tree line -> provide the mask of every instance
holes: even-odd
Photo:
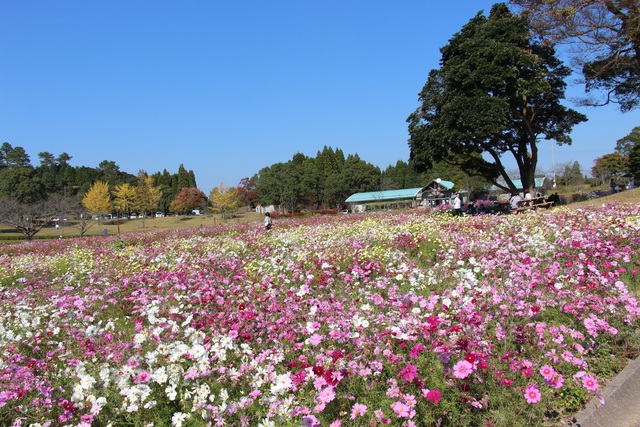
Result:
[[[102,181],[108,183],[111,188],[123,184],[137,185],[138,176],[121,170],[114,161],[104,160],[95,168],[84,166],[74,167],[68,163],[73,157],[65,152],[56,156],[48,151],[38,153],[40,164],[36,166],[32,165],[30,156],[23,147],[13,147],[9,142],[4,142],[0,147],[0,197],[13,197],[23,203],[35,203],[46,199],[53,194],[68,196],[84,195],[96,181]],[[163,210],[167,209],[171,201],[182,188],[197,187],[194,171],[185,169],[181,164],[177,173],[172,174],[165,170],[152,174],[153,184],[159,188],[163,194],[159,202],[159,208]]]
[[[460,168],[441,162],[436,162],[428,169],[418,172],[406,162],[401,160],[381,171],[379,167],[365,161],[356,154],[345,155],[341,149],[326,146],[312,158],[301,153],[296,153],[291,160],[283,163],[277,163],[262,169],[248,181],[252,183],[250,196],[245,202],[264,205],[278,205],[290,212],[296,212],[303,209],[330,208],[343,208],[345,200],[354,193],[406,188],[423,187],[431,180],[439,177],[456,182],[457,187],[478,191],[486,187],[488,182],[480,177],[471,176]]]

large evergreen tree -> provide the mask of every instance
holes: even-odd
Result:
[[[621,111],[628,111],[640,106],[640,5],[637,0],[511,0],[512,4],[520,6],[531,19],[536,33],[553,42],[568,44],[572,61],[584,75],[587,92],[603,91],[604,97],[600,100],[583,100],[587,105],[598,105],[614,102],[619,103]]]
[[[640,145],[640,126],[635,126],[629,134],[619,139],[616,144],[615,151],[625,156],[629,156],[634,146]]]
[[[628,165],[630,174],[632,175],[637,187],[640,182],[640,143],[636,143],[631,149],[629,155],[629,161]]]
[[[585,116],[561,105],[566,85],[563,79],[570,74],[570,70],[557,59],[551,46],[538,43],[531,38],[528,19],[511,14],[506,4],[500,3],[493,6],[488,17],[478,14],[442,48],[441,68],[430,71],[428,80],[420,94],[421,106],[408,118],[410,138],[410,163],[419,171],[425,171],[436,161],[446,161],[461,166],[467,173],[480,175],[499,186],[498,177],[502,177],[506,185],[501,186],[506,190],[515,192],[516,188],[504,165],[502,156],[508,154],[515,158],[523,186],[533,187],[538,157],[538,139],[543,138],[570,145],[569,133],[574,125],[586,120]]]

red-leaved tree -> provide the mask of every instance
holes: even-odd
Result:
[[[169,210],[173,213],[180,214],[188,213],[204,204],[206,200],[205,194],[197,188],[190,187],[181,189],[179,193],[174,197],[169,206]]]

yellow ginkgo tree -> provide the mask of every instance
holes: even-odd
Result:
[[[96,181],[90,188],[82,199],[82,203],[92,215],[100,217],[111,212],[112,208],[111,196],[110,196],[108,183],[101,181]]]
[[[115,187],[114,191],[114,195],[115,199],[114,201],[115,205],[119,207],[119,211],[125,213],[130,213],[131,208],[134,203],[136,195],[136,188],[128,183],[124,183]]]
[[[226,214],[237,210],[241,204],[240,194],[237,188],[230,188],[222,182],[210,192],[210,200],[214,207],[220,210],[222,215],[223,221],[226,217]]]

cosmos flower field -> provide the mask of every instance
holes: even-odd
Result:
[[[604,384],[639,353],[638,318],[640,208],[627,205],[611,205],[588,209],[556,210],[533,215],[456,217],[417,210],[276,221],[272,230],[264,231],[260,223],[3,246],[0,252],[0,424],[10,426],[176,426],[488,426],[555,425],[580,410],[589,399],[600,398]]]

